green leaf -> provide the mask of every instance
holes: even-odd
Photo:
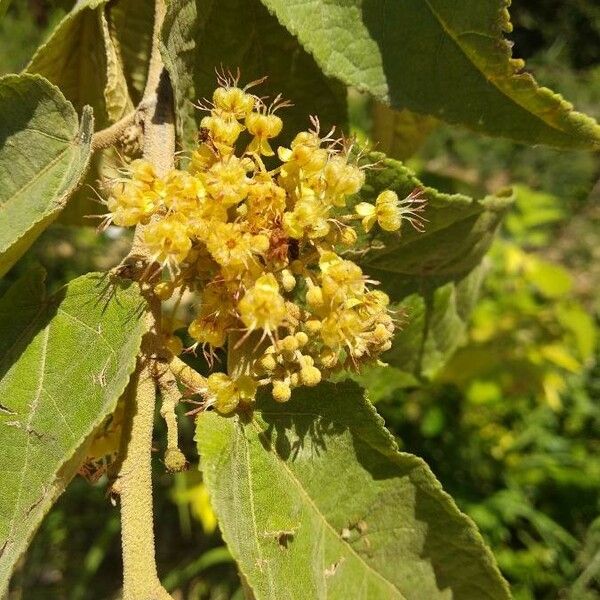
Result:
[[[399,233],[387,233],[375,227],[365,241],[371,250],[358,257],[358,261],[368,275],[381,282],[381,287],[391,298],[402,322],[391,351],[383,355],[382,359],[412,375],[432,377],[461,342],[468,318],[476,301],[483,273],[479,266],[491,243],[502,218],[513,199],[510,191],[476,200],[460,194],[445,194],[424,186],[402,163],[385,157],[379,153],[370,153],[367,161],[379,163],[376,167],[368,171],[366,184],[354,201],[373,201],[381,191],[392,188],[402,199],[416,188],[422,188],[427,202],[424,218],[425,232],[418,232],[406,222]]]
[[[523,61],[511,59],[510,44],[502,35],[511,30],[506,0],[453,1],[447,0],[410,0],[391,2],[384,0],[314,0],[262,0],[265,4],[314,57],[325,73],[371,94],[379,100],[399,109],[407,109],[426,114],[488,134],[508,137],[518,141],[536,144],[542,143],[562,147],[596,149],[600,147],[600,128],[593,119],[572,110],[572,106],[558,95],[538,85],[530,74],[523,72]]]
[[[100,274],[91,274],[78,278],[52,296],[46,296],[42,270],[34,270],[14,284],[0,300],[0,443],[3,449],[0,455],[0,596],[7,585],[11,571],[46,512],[80,466],[80,451],[86,439],[105,417],[113,411],[134,367],[142,336],[145,330],[144,302],[136,285],[131,282],[111,280]]]
[[[405,109],[396,111],[381,103],[375,102],[372,109],[373,117],[372,137],[377,149],[391,158],[405,160],[411,157],[421,148],[428,136],[438,123],[437,119],[432,117],[415,113]]]
[[[559,304],[556,308],[556,316],[561,325],[567,329],[573,334],[580,357],[584,360],[588,360],[592,358],[597,342],[598,333],[595,324],[594,317],[582,307],[575,303],[567,305]]]
[[[355,202],[363,201],[374,202],[379,193],[387,189],[395,191],[400,198],[404,198],[417,188],[421,188],[427,204],[423,215],[425,232],[419,232],[405,222],[399,233],[387,233],[376,226],[367,237],[370,250],[360,259],[363,264],[380,275],[386,289],[397,299],[421,287],[424,279],[435,277],[450,280],[456,276],[462,276],[477,266],[488,249],[504,214],[513,201],[512,191],[508,190],[477,200],[461,194],[446,194],[425,186],[403,164],[374,151],[367,156],[367,162],[376,163],[374,168],[367,171],[367,180]]]
[[[394,337],[392,349],[382,357],[384,361],[418,377],[433,378],[464,340],[469,319],[478,298],[485,269],[481,265],[463,277],[442,284],[435,279],[424,280],[422,289],[404,299],[394,307],[403,317],[399,330]]]
[[[225,540],[257,599],[304,598],[427,600],[457,598],[464,600],[507,599],[510,593],[472,521],[460,512],[421,458],[399,452],[390,434],[384,428],[381,420],[356,384],[322,384],[315,389],[298,388],[289,403],[277,404],[265,394],[260,394],[254,412],[225,418],[213,412],[202,413],[197,420],[197,438],[204,478]]]
[[[2,117],[0,133],[0,277],[14,264],[43,230],[56,218],[77,186],[88,165],[93,122],[91,111],[84,109],[80,127],[75,110],[58,89],[39,76],[25,75],[10,75],[0,79],[0,113]]]
[[[109,34],[109,27],[104,14],[104,5],[107,0],[87,0],[76,4],[75,8],[62,20],[47,42],[38,49],[26,69],[28,72],[40,74],[59,87],[67,99],[80,111],[86,105],[92,106],[98,130],[105,127],[131,111],[132,105],[119,55]]]
[[[154,3],[143,0],[121,0],[109,6],[109,18],[113,35],[113,41],[122,59],[124,72],[128,82],[130,93],[136,104],[140,102],[145,87],[151,50],[153,26],[154,22]]]
[[[560,265],[533,257],[527,262],[526,274],[527,280],[534,285],[541,294],[548,298],[559,298],[569,293],[573,286],[573,278],[567,269]]]
[[[109,122],[116,122],[124,116],[130,113],[133,109],[133,104],[129,92],[123,66],[121,62],[121,57],[110,35],[109,26],[108,22],[103,12],[100,12],[100,19],[106,56],[106,81],[104,89],[104,99]]]
[[[268,75],[267,81],[252,90],[257,94],[274,96],[280,93],[295,104],[279,113],[284,121],[284,133],[276,141],[280,144],[290,139],[291,135],[310,126],[308,116],[312,114],[319,116],[324,132],[332,125],[344,126],[346,121],[346,94],[344,86],[325,77],[312,58],[298,43],[257,0],[195,0],[175,0],[169,5],[163,28],[163,58],[170,75],[176,98],[178,131],[184,145],[192,143],[197,126],[195,122],[205,115],[191,105],[204,97],[210,98],[216,86],[215,70],[223,67],[234,72],[240,67],[242,85]]]

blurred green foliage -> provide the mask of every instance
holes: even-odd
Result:
[[[518,181],[517,202],[489,256],[487,279],[465,343],[437,379],[416,388],[392,368],[365,374],[372,398],[403,449],[424,457],[447,490],[480,527],[512,585],[517,600],[549,599],[591,600],[600,598],[600,350],[598,341],[600,302],[600,197],[598,157],[590,154],[520,146],[507,141],[480,137],[463,130],[438,125],[409,163],[424,182],[443,190],[480,195]],[[103,480],[93,486],[77,478],[49,514],[16,575],[13,599],[119,598],[121,570],[118,510],[110,503]],[[182,416],[181,446],[192,464],[190,474],[160,476],[155,487],[156,530],[159,568],[166,585],[181,600],[242,598],[235,567],[223,545],[197,471],[191,419]],[[600,15],[595,0],[554,0],[544,3],[522,0],[513,5],[515,55],[524,56],[540,81],[575,99],[576,107],[600,117]],[[40,261],[48,271],[53,289],[79,274],[116,265],[128,245],[125,238],[55,224],[36,243],[18,269]],[[0,23],[0,73],[20,70],[72,2],[65,0],[13,0]],[[356,130],[369,134],[370,108],[354,97],[349,109]],[[0,294],[18,274],[15,268],[0,283]],[[158,418],[156,448],[164,449],[164,435]],[[156,473],[164,471],[156,452]]]
[[[527,226],[528,210],[535,204],[528,189],[520,189],[516,209],[505,227],[512,237],[499,240],[493,249],[483,297],[475,311],[468,339],[434,382],[415,390],[398,389],[387,390],[381,385],[371,393],[379,409],[404,448],[423,456],[452,496],[477,523],[494,550],[501,568],[512,583],[516,599],[568,597],[572,598],[599,597],[590,591],[590,596],[575,595],[575,583],[589,561],[598,560],[589,550],[585,560],[582,553],[600,509],[600,422],[597,323],[572,292],[573,276],[563,267],[524,250],[516,243],[533,242],[539,247],[547,241],[537,223]],[[560,218],[559,202],[554,197],[555,217]],[[539,196],[549,210],[550,196]]]

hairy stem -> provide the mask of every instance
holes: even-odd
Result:
[[[119,476],[119,484],[121,499],[123,564],[124,572],[124,600],[165,600],[171,598],[159,581],[155,562],[152,501],[151,458],[152,434],[156,392],[154,378],[147,364],[139,366],[132,379],[127,400],[127,423],[129,434],[126,438],[126,449]]]
[[[135,123],[136,117],[138,113],[138,108],[108,127],[94,133],[92,137],[91,148],[93,152],[111,147],[117,143],[126,129]]]
[[[174,376],[193,394],[198,394],[205,390],[206,386],[206,378],[200,374],[184,362],[179,357],[175,356],[170,360],[169,367]]]
[[[142,289],[149,303],[150,332],[145,337],[136,381],[131,381],[135,392],[135,411],[131,420],[131,430],[119,479],[121,498],[122,537],[124,578],[123,600],[164,600],[172,598],[158,580],[156,564],[153,524],[151,465],[151,456],[154,410],[156,401],[157,355],[160,347],[161,311],[160,301],[152,291],[152,287],[142,281]],[[144,136],[143,151],[144,158],[153,164],[157,174],[163,175],[172,167],[175,148],[175,140],[171,86],[159,50],[159,38],[165,11],[165,0],[156,0],[152,50],[146,88],[142,102],[146,108],[144,112],[143,127]],[[145,250],[143,241],[143,226],[137,225],[130,256],[135,256],[141,264],[140,268],[135,270],[133,277],[140,280],[152,264],[152,259]]]
[[[176,407],[181,399],[181,397],[174,374],[168,368],[161,375],[158,381],[162,399],[160,413],[165,421],[167,428],[167,449],[178,449],[178,431],[176,411]]]

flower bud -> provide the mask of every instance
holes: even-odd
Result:
[[[280,402],[286,402],[290,399],[291,395],[291,389],[289,384],[284,381],[277,380],[273,382],[273,389],[272,394],[275,401]]]

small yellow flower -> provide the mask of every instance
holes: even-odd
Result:
[[[165,177],[165,184],[164,203],[167,208],[174,212],[183,213],[190,213],[197,209],[200,201],[206,197],[206,192],[202,181],[198,178],[187,172],[174,169]]]
[[[113,188],[113,194],[108,198],[107,205],[111,215],[111,220],[115,225],[125,227],[135,226],[139,223],[145,223],[149,218],[157,209],[159,205],[160,199],[154,192],[149,189],[145,189],[134,182],[128,181],[128,182],[116,184]]]
[[[333,349],[343,348],[345,346],[352,346],[355,342],[356,337],[360,334],[363,328],[362,321],[356,311],[349,309],[341,309],[332,313],[326,318],[323,321],[320,333],[325,345]]]
[[[269,273],[258,278],[253,288],[247,291],[238,304],[238,310],[242,321],[249,330],[261,329],[268,333],[276,330],[284,321],[286,317],[285,299],[279,294],[279,287],[273,274]]]
[[[200,126],[207,129],[213,142],[231,147],[234,145],[244,128],[236,119],[225,116],[217,115],[205,116],[201,121]]]
[[[185,260],[191,248],[191,241],[187,233],[187,227],[184,221],[178,215],[174,215],[149,223],[143,233],[144,242],[148,248],[150,254],[155,260],[172,268]]]
[[[269,239],[263,235],[253,235],[245,231],[240,223],[227,223],[213,222],[207,234],[205,242],[208,250],[216,262],[222,266],[237,269],[249,268],[251,263],[255,262],[254,254],[264,252],[269,246]]]
[[[193,173],[203,172],[211,167],[219,159],[218,155],[210,145],[203,143],[196,148],[192,153],[191,157],[190,170]]]
[[[203,179],[204,184],[207,191],[215,200],[226,206],[231,206],[240,202],[247,196],[249,189],[249,182],[247,175],[245,166],[240,159],[235,156],[229,156],[224,160],[216,163],[204,174]]]
[[[150,162],[144,159],[136,159],[130,163],[129,168],[132,179],[146,184],[150,186],[156,181],[157,177],[154,167]]]
[[[348,164],[346,157],[339,155],[331,157],[325,166],[323,174],[326,186],[326,194],[336,206],[343,207],[346,203],[345,198],[349,195],[356,194],[363,186],[365,179],[364,173],[358,166]]]
[[[301,197],[297,202],[292,212],[285,212],[283,220],[284,230],[291,238],[300,239],[305,236],[311,239],[316,239],[325,237],[330,232],[330,225],[328,221],[328,217],[329,207],[322,202],[310,189],[304,189]]]
[[[219,348],[225,345],[229,323],[225,320],[220,319],[213,317],[195,318],[190,324],[188,328],[188,332],[192,338],[201,344],[207,344],[215,348]]]
[[[248,147],[247,152],[254,152],[266,156],[273,156],[274,153],[267,140],[276,137],[281,132],[283,125],[282,120],[276,115],[257,112],[251,112],[246,116],[245,123],[249,133],[254,136],[253,140]]]
[[[345,302],[357,296],[362,295],[365,289],[365,280],[361,269],[352,261],[343,259],[333,252],[324,252],[321,256],[319,263],[322,274],[322,288],[324,297],[328,302],[339,303]]]
[[[417,189],[404,199],[399,201],[397,194],[391,190],[385,190],[379,194],[374,205],[364,202],[357,204],[355,208],[356,213],[361,216],[364,229],[368,233],[376,221],[383,230],[392,232],[400,230],[403,220],[407,220],[419,231],[423,231],[423,224],[424,220],[419,213],[423,212],[425,207],[425,200],[421,195],[421,190]]]
[[[286,195],[285,190],[276,184],[268,173],[257,173],[254,178],[248,189],[248,195],[246,201],[248,210],[246,217],[252,227],[258,230],[271,228],[275,222],[280,219],[286,208]]]
[[[218,87],[213,94],[213,103],[216,110],[229,115],[236,119],[242,119],[253,110],[256,102],[256,98],[237,87]]]
[[[256,382],[249,376],[243,375],[234,380],[224,373],[212,373],[207,380],[207,398],[209,403],[213,404],[218,411],[224,414],[228,414],[235,410],[240,402],[251,402],[255,397],[257,386]]]

